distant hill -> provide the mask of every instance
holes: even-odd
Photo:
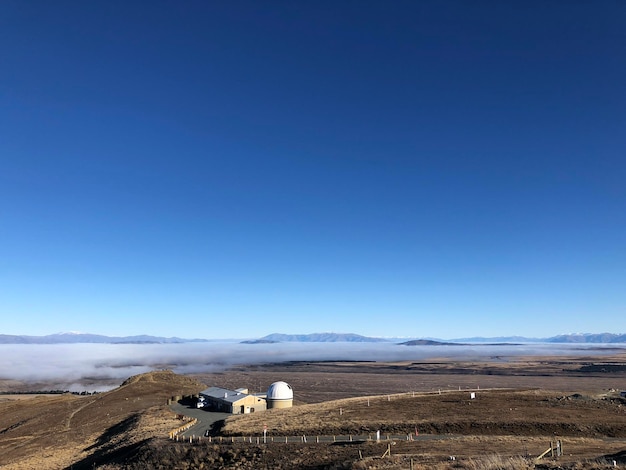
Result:
[[[412,340],[400,343],[398,345],[413,346],[430,346],[451,345],[462,345],[461,343],[447,342],[438,341],[425,339],[419,339],[415,340]]]
[[[546,342],[555,343],[591,343],[596,344],[601,343],[605,344],[616,343],[626,343],[626,334],[599,333],[601,334],[581,333],[583,334],[566,334],[553,337],[547,339]]]
[[[141,335],[121,337],[112,337],[108,336],[84,333],[59,333],[43,336],[11,335],[0,334],[0,344],[57,344],[90,343],[129,344],[153,344],[176,343],[201,342],[208,341],[201,339],[185,339],[174,337],[169,338],[146,335]]]
[[[319,333],[296,335],[274,333],[259,339],[258,341],[267,342],[388,342],[388,340],[377,338],[362,336],[357,334],[345,333]]]
[[[519,336],[503,336],[499,337],[478,337],[460,338],[456,338],[449,341],[453,342],[474,343],[523,343],[542,342],[546,342],[549,340],[545,338],[531,338]]]
[[[424,339],[418,339],[399,343],[399,345],[412,346],[513,346],[520,345],[520,343],[512,342],[476,342],[472,343],[466,342],[447,342],[434,340]]]
[[[481,337],[461,338],[450,340],[454,342],[483,343],[534,343],[538,342],[545,343],[568,343],[591,344],[601,344],[626,343],[626,334],[601,333],[597,334],[593,333],[578,333],[574,334],[566,334],[543,338],[530,338],[518,336],[498,337]]]
[[[280,342],[278,341],[263,339],[258,339],[256,340],[246,340],[239,342],[242,344],[275,344]]]

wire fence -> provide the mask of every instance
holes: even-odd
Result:
[[[169,438],[178,442],[187,442],[191,443],[205,441],[223,443],[245,442],[250,443],[304,443],[363,442],[382,441],[402,441],[425,440],[445,437],[430,435],[419,435],[416,428],[415,433],[401,434],[383,434],[377,433],[365,435],[326,435],[312,436],[306,435],[284,436],[271,436],[267,434],[248,436],[216,436],[191,434],[187,431],[199,421],[195,418],[169,433]],[[459,386],[458,388],[439,389],[435,391],[419,392],[412,391],[364,397],[356,397],[347,399],[338,405],[337,411],[341,416],[352,406],[359,404],[366,404],[369,408],[370,402],[374,403],[379,400],[390,401],[400,398],[407,397],[417,398],[423,396],[436,394],[440,395],[458,392],[467,392],[469,399],[474,399],[479,391],[491,391],[503,389],[492,388],[480,390],[480,386],[469,388],[463,388]]]
[[[170,434],[170,439],[180,442],[199,443],[203,442],[216,443],[241,443],[258,444],[283,443],[308,443],[312,444],[319,443],[353,443],[376,442],[407,441],[420,441],[449,438],[453,436],[418,435],[414,434],[387,434],[376,433],[365,435],[318,435],[280,436],[259,435],[251,436],[191,436],[185,437]]]

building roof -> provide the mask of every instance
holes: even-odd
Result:
[[[214,399],[222,401],[227,402],[233,403],[249,395],[240,391],[235,391],[219,387],[210,387],[200,392],[201,395]]]

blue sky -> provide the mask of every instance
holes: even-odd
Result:
[[[375,336],[457,337],[510,335],[545,336],[567,332],[626,332],[626,4],[620,1],[557,1],[232,2],[8,1],[0,3],[0,298],[1,334],[43,334],[73,330],[113,335],[147,334],[210,338],[257,337],[272,333],[350,332]]]

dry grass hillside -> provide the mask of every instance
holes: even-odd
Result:
[[[561,393],[536,390],[487,390],[475,392],[475,399],[470,399],[470,392],[418,393],[352,398],[323,403],[304,405],[288,409],[277,409],[257,414],[237,415],[227,419],[222,435],[247,435],[253,430],[262,430],[265,424],[271,435],[342,435],[372,434],[379,430],[384,434],[406,435],[417,431],[426,434],[483,435],[560,436],[626,438],[626,401],[616,393],[595,395],[565,395]]]
[[[0,466],[3,470],[16,469],[61,469],[76,463],[75,468],[90,468],[100,460],[105,460],[113,453],[122,453],[151,437],[166,435],[168,431],[180,424],[167,406],[167,399],[174,395],[195,394],[205,386],[195,380],[165,370],[134,376],[112,391],[90,396],[63,395],[41,396],[27,400],[13,400],[0,402]]]
[[[622,469],[626,463],[626,420],[623,401],[616,393],[592,395],[566,395],[538,390],[486,390],[478,393],[475,399],[469,399],[469,392],[361,397],[306,405],[254,414],[233,416],[227,419],[220,436],[192,443],[153,439],[124,461],[111,462],[101,470],[179,469],[286,470],[302,469],[357,470],[525,470],[538,469],[596,470],[613,468],[613,459]],[[558,438],[566,454],[557,459],[535,460]],[[284,441],[286,436],[307,436],[306,442]],[[318,444],[316,435],[337,435],[337,442],[321,439]],[[263,444],[261,436],[264,424],[268,427],[267,444]],[[383,430],[381,442],[376,442],[374,435],[377,429]],[[421,435],[407,439],[417,426]],[[345,441],[348,434],[353,435],[355,441]],[[370,436],[367,441],[357,437]]]
[[[469,470],[592,469],[626,468],[626,403],[617,388],[626,380],[626,357],[618,354],[599,363],[589,358],[550,358],[476,362],[384,363],[301,363],[240,366],[228,371],[191,378],[163,371],[135,376],[110,392],[92,396],[56,395],[31,398],[5,396],[0,403],[0,465],[1,469],[142,470],[146,469],[319,470],[465,469]],[[165,401],[171,396],[194,394],[206,387],[203,383],[234,388],[244,386],[263,391],[274,380],[286,380],[294,387],[296,407],[228,418],[221,430],[222,441],[178,442],[167,440],[167,432],[180,425]],[[384,441],[315,443],[315,435],[374,436],[379,429]],[[557,439],[562,441],[565,454],[558,460],[535,462],[535,458]],[[242,436],[261,436],[264,425],[268,430],[268,445]],[[280,440],[284,435],[309,436],[307,443]],[[418,428],[419,439],[405,439]],[[476,398],[471,400],[469,388],[476,389]]]

